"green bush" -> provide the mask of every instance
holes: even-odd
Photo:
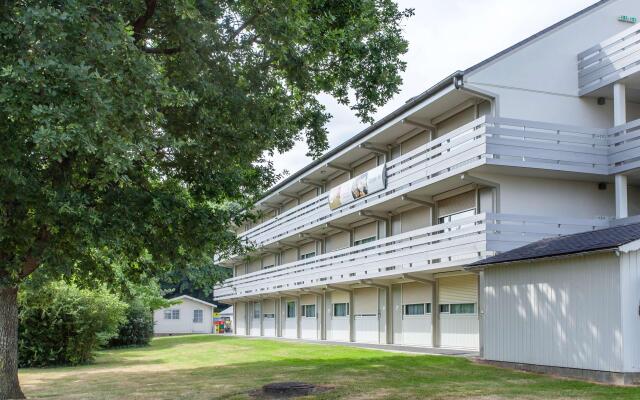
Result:
[[[126,322],[120,328],[117,336],[111,339],[108,345],[112,347],[135,346],[141,346],[148,345],[153,335],[153,317],[151,309],[139,300],[135,299],[129,306],[126,316]]]
[[[115,295],[103,288],[94,290],[82,289],[74,285],[61,282],[53,282],[43,288],[23,290],[19,300],[20,305],[19,316],[20,321],[19,332],[19,363],[21,367],[36,367],[67,364],[76,365],[90,361],[98,348],[106,343],[118,333],[119,326],[124,323],[128,306]]]

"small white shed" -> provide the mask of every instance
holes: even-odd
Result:
[[[187,295],[182,295],[168,300],[180,302],[168,307],[154,311],[154,335],[161,335],[186,334],[199,333],[213,333],[213,317],[214,305]]]

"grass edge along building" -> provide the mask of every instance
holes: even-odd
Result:
[[[590,286],[565,292],[559,280],[543,294],[522,289],[510,297],[525,323],[539,323],[532,305],[545,293],[554,298],[545,304],[549,312],[572,323],[528,332],[545,336],[547,340],[526,342],[549,348],[530,347],[513,358],[488,348],[496,339],[487,337],[512,326],[483,304],[488,289],[481,269],[466,267],[481,260],[547,238],[625,225],[640,221],[640,149],[640,26],[620,17],[640,15],[638,0],[611,0],[599,2],[463,72],[459,70],[272,188],[256,205],[265,215],[259,223],[235,228],[238,234],[257,248],[254,252],[222,261],[235,275],[214,289],[215,300],[235,305],[234,332],[241,335],[419,346],[476,351],[489,360],[618,373],[640,372],[640,357],[621,363],[585,358],[579,363],[570,362],[572,350],[600,346],[598,355],[614,349],[610,336],[627,342],[628,324],[639,325],[639,298],[628,298],[630,306],[612,309],[614,303],[578,302],[584,296],[599,296]],[[623,317],[625,328],[589,316],[624,312],[633,313]],[[550,350],[561,354],[547,361],[534,356]],[[633,290],[640,291],[640,281],[633,280]],[[590,272],[577,270],[575,279]],[[561,343],[553,342],[559,329]]]

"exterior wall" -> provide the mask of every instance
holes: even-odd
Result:
[[[457,314],[440,312],[440,347],[479,349],[479,320],[477,311],[478,295],[478,279],[476,274],[465,274],[439,278],[439,304],[455,304],[472,303],[476,304],[475,311],[473,314]]]
[[[614,184],[608,184],[606,190],[598,190],[598,182],[564,180],[499,174],[485,174],[479,173],[475,175],[499,185],[499,201],[500,207],[499,212],[509,214],[563,217],[590,219],[601,217],[615,217],[615,199]],[[631,216],[639,211],[640,193],[636,187],[629,187],[629,203]]]
[[[483,324],[484,358],[491,360],[583,369],[611,371],[623,371],[623,349],[620,311],[620,274],[618,258],[612,253],[607,253],[514,264],[489,268],[484,272],[483,287],[484,320]],[[634,312],[637,316],[637,299],[633,303]]]
[[[316,315],[315,317],[306,317],[301,314],[300,324],[301,330],[301,338],[315,340],[319,339],[318,333],[319,327],[318,320],[319,322],[319,314],[320,308],[318,299],[316,295],[304,295],[300,297],[300,306],[299,310],[301,313],[303,305],[315,305]]]
[[[399,232],[394,232],[394,234],[408,232],[413,230],[431,226],[431,212],[430,208],[426,207],[417,207],[410,210],[401,213],[400,220],[400,224],[401,224]]]
[[[176,309],[180,310],[180,318],[176,320],[164,320],[164,309],[154,310],[154,334],[179,334],[202,333],[213,333],[213,307],[187,299],[180,299],[181,303],[171,306],[165,309]],[[203,310],[203,323],[193,323],[194,310]]]
[[[378,289],[372,287],[354,289],[353,295],[354,299],[353,310],[354,317],[355,341],[365,343],[379,343],[380,340],[379,335],[380,326],[379,321],[379,310]]]
[[[272,337],[276,337],[276,301],[272,299],[262,301],[263,325],[263,336]],[[273,314],[273,318],[269,317]]]
[[[235,326],[234,333],[237,335],[247,335],[247,327],[248,329],[247,320],[247,302],[239,302],[234,304],[234,314],[235,312],[234,321]]]
[[[627,253],[621,253],[620,258],[620,315],[622,327],[623,347],[623,356],[624,372],[640,372],[640,344],[637,339],[640,337],[640,308],[638,291],[640,291],[640,252],[636,251],[632,251]]]
[[[377,222],[372,222],[356,227],[354,230],[354,241],[365,239],[371,237],[378,237],[378,231]]]
[[[374,157],[353,167],[353,177],[357,176],[374,168],[377,166],[377,159]]]
[[[292,338],[294,339],[298,337],[297,318],[299,314],[299,307],[298,300],[294,298],[284,298],[283,301],[283,329],[282,336],[286,338]],[[287,303],[292,302],[295,304],[295,316],[291,317],[292,318],[287,317]]]
[[[465,76],[467,87],[495,94],[498,99],[498,113],[501,116],[584,126],[609,127],[613,124],[611,100],[604,106],[598,106],[594,98],[578,98],[577,54],[630,27],[616,20],[619,15],[640,15],[640,4],[635,0],[618,0],[609,2],[563,26],[492,62]]]
[[[429,134],[425,132],[414,135],[410,138],[400,143],[401,154],[406,154],[415,149],[427,143],[429,139]]]
[[[397,285],[397,293],[394,297],[394,301],[395,305],[393,309],[394,333],[394,343],[399,344],[419,346],[432,346],[432,313],[421,315],[404,315],[404,305],[411,304],[429,303],[433,306],[432,289],[431,285],[415,282]]]
[[[342,341],[350,341],[350,330],[349,326],[350,322],[350,316],[344,317],[337,317],[333,315],[333,304],[338,303],[349,303],[349,294],[341,291],[332,291],[329,296],[330,300],[330,311],[327,319],[329,323],[327,327],[327,340]]]
[[[284,264],[294,262],[298,260],[298,253],[296,249],[287,249],[282,252],[282,264]]]
[[[260,258],[252,260],[247,264],[247,273],[255,272],[261,270],[262,266],[262,263]]]
[[[312,241],[303,245],[299,248],[299,252],[300,256],[313,252],[316,252],[317,255],[317,248],[316,241]]]
[[[310,190],[301,194],[300,199],[300,203],[302,203],[310,200],[316,197],[317,195],[317,190],[318,189],[314,188]]]
[[[350,246],[350,236],[348,232],[341,232],[327,237],[325,241],[326,252],[336,251]]]
[[[349,180],[349,174],[345,172],[344,172],[328,180],[326,184],[327,191],[328,191],[332,188],[337,186]]]

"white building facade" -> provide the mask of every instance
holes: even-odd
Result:
[[[434,347],[480,351],[485,338],[481,328],[480,273],[463,269],[475,261],[548,237],[598,229],[635,220],[640,211],[640,107],[640,26],[619,17],[640,15],[638,0],[604,0],[487,60],[464,71],[458,71],[271,189],[257,205],[265,217],[256,224],[236,228],[239,236],[255,245],[256,252],[223,260],[235,275],[214,289],[215,300],[235,305],[234,333],[242,335]]]

